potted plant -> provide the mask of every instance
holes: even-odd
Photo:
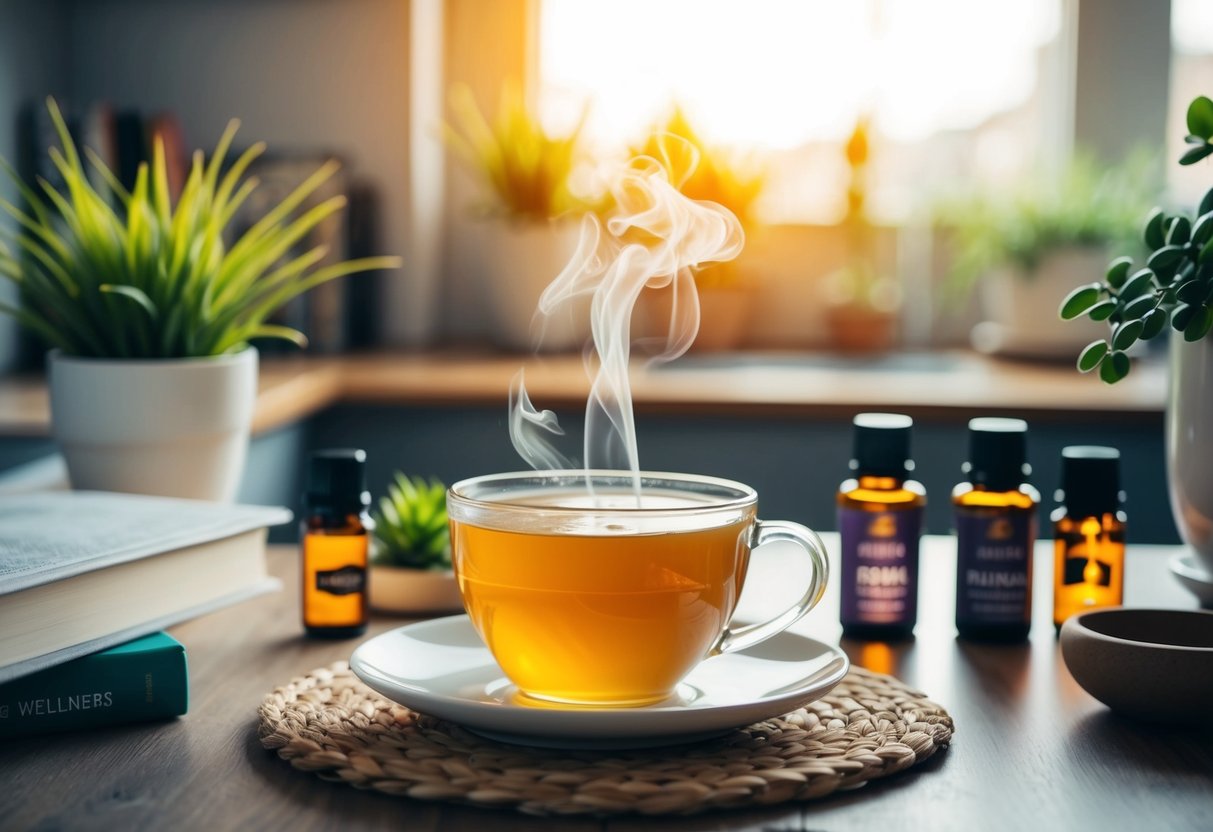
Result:
[[[844,267],[826,277],[825,291],[826,305],[825,314],[833,345],[846,352],[876,352],[892,348],[895,339],[901,302],[901,284],[878,268],[875,250],[875,231],[866,211],[868,166],[870,161],[869,121],[864,117],[857,122],[845,145],[845,154],[850,172],[847,194],[847,211],[841,225],[846,241],[847,261]]]
[[[468,86],[454,85],[448,97],[455,124],[444,124],[444,137],[457,156],[480,181],[489,198],[476,211],[480,221],[471,226],[473,253],[497,322],[496,338],[501,345],[513,349],[539,348],[554,351],[582,346],[589,334],[588,305],[582,314],[572,313],[539,323],[535,318],[541,293],[560,272],[576,250],[580,226],[572,220],[583,207],[570,191],[569,180],[577,159],[577,147],[585,113],[568,136],[553,136],[544,129],[537,116],[528,109],[516,84],[504,84],[496,116],[491,123],[479,108]]]
[[[451,568],[449,530],[446,508],[446,487],[437,480],[426,481],[419,477],[410,478],[397,471],[385,497],[381,498],[375,520],[370,586],[370,604],[377,610],[396,613],[432,613],[463,610],[462,600]]]
[[[765,183],[764,173],[750,160],[738,154],[706,143],[691,124],[684,110],[676,106],[666,120],[652,131],[642,146],[633,148],[630,155],[642,155],[661,160],[665,154],[660,145],[663,135],[673,135],[685,140],[698,152],[698,163],[692,168],[679,188],[690,199],[717,202],[734,213],[749,237],[759,228],[754,209]],[[690,350],[702,352],[722,351],[736,348],[741,344],[747,332],[753,296],[752,275],[747,271],[744,252],[738,260],[710,264],[696,271],[694,276],[700,307],[700,329]],[[659,332],[665,332],[670,317],[671,289],[647,290],[641,299],[649,319],[649,328]]]
[[[239,123],[230,122],[208,163],[197,152],[179,200],[171,202],[164,145],[157,136],[151,164],[140,164],[133,188],[128,191],[90,149],[84,154],[104,185],[95,188],[54,100],[47,104],[61,144],[49,154],[64,183],[60,189],[41,179],[34,188],[23,182],[6,162],[2,165],[23,196],[24,208],[5,201],[0,206],[19,223],[15,231],[0,230],[0,272],[19,286],[22,305],[0,307],[50,345],[49,378],[53,433],[64,454],[73,487],[227,501],[234,497],[244,465],[256,393],[258,353],[248,342],[254,338],[283,338],[304,345],[302,333],[266,321],[285,302],[315,286],[349,273],[398,266],[398,258],[367,258],[316,268],[324,249],[293,255],[291,246],[319,222],[344,206],[344,197],[333,197],[298,217],[292,213],[336,168],[325,164],[235,241],[227,243],[223,231],[257,184],[243,174],[265,145],[250,146],[224,173],[224,161]]]
[[[1076,363],[1081,372],[1094,372],[1111,385],[1130,373],[1131,363],[1126,351],[1139,341],[1151,340],[1172,329],[1166,436],[1168,481],[1173,514],[1183,540],[1195,549],[1213,582],[1213,337],[1213,193],[1212,188],[1204,196],[1194,214],[1171,213],[1156,207],[1145,222],[1143,237],[1149,252],[1139,270],[1132,258],[1122,257],[1111,262],[1103,279],[1075,287],[1060,304],[1060,317],[1066,321],[1081,318],[1105,322],[1109,334],[1086,345]],[[1190,104],[1187,113],[1188,147],[1179,164],[1192,165],[1213,153],[1213,100],[1201,95]]]
[[[1028,181],[1015,192],[986,194],[943,207],[943,224],[951,229],[954,256],[949,288],[954,297],[965,297],[977,286],[985,320],[972,331],[973,346],[985,352],[1043,358],[1065,357],[1098,335],[1098,327],[1061,326],[1052,311],[1076,280],[1094,280],[1112,255],[1131,253],[1136,236],[1137,206],[1148,197],[1149,165],[1137,157],[1111,169],[1101,165],[1091,156],[1080,152],[1060,176]]]

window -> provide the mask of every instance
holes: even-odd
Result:
[[[845,206],[845,163],[839,148],[859,118],[871,114],[876,143],[871,207],[879,219],[902,220],[932,183],[941,188],[957,180],[1012,178],[1031,165],[1050,115],[1048,98],[1039,94],[1053,65],[1048,51],[1060,48],[1061,0],[1004,0],[976,3],[965,0],[747,0],[615,0],[593,3],[582,0],[541,0],[538,55],[540,112],[550,130],[568,129],[588,101],[587,139],[598,150],[616,150],[638,143],[677,101],[706,141],[762,154],[779,177],[770,179],[760,212],[771,221],[833,222]]]
[[[1183,139],[1186,134],[1186,114],[1189,103],[1198,95],[1213,96],[1213,4],[1207,0],[1172,0],[1172,59],[1169,112],[1167,120],[1168,151],[1166,161],[1166,170],[1171,198],[1177,205],[1195,206],[1213,183],[1208,163],[1182,167],[1176,163],[1185,145]]]

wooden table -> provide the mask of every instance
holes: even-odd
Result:
[[[507,812],[397,799],[332,783],[296,770],[257,744],[254,712],[265,693],[299,673],[348,657],[356,642],[320,642],[303,638],[298,621],[297,558],[292,548],[271,549],[270,566],[288,590],[198,619],[172,630],[188,649],[192,678],[190,715],[170,723],[111,728],[92,733],[24,739],[0,748],[0,829],[339,830],[370,829],[447,830],[754,830],[1068,830],[1213,829],[1213,736],[1208,718],[1168,729],[1121,721],[1084,693],[1064,669],[1051,624],[1050,547],[1038,549],[1035,617],[1031,643],[1017,646],[983,646],[958,642],[952,626],[953,544],[948,537],[925,538],[921,579],[921,616],[915,642],[901,645],[843,642],[852,662],[905,679],[947,707],[956,720],[953,746],[919,767],[860,789],[812,803],[684,818],[539,819]],[[1174,548],[1141,546],[1130,550],[1126,599],[1130,605],[1194,608],[1196,603],[1170,578],[1165,565]],[[743,608],[752,611],[792,589],[794,569],[779,551],[767,563],[756,560]],[[838,640],[836,590],[796,629],[823,640]],[[371,635],[402,624],[402,619],[378,618],[372,624]]]

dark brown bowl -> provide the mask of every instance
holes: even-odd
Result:
[[[1077,614],[1064,623],[1060,636],[1062,656],[1072,676],[1088,693],[1118,713],[1138,719],[1159,722],[1173,722],[1199,718],[1201,710],[1213,705],[1213,612],[1151,609],[1109,608]]]

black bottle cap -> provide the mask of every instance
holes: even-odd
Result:
[[[914,466],[910,458],[910,438],[912,419],[907,415],[886,413],[861,413],[854,417],[853,445],[854,453],[850,465],[851,469],[861,475],[876,476],[903,477]]]
[[[1025,481],[1032,470],[1026,461],[1026,449],[1027,423],[1019,419],[984,417],[969,420],[969,460],[961,467],[970,482],[997,491],[1008,491],[1016,488]]]
[[[366,452],[360,449],[327,449],[313,452],[310,456],[305,497],[306,504],[313,508],[328,507],[339,509],[363,508],[370,505],[371,499],[366,487],[365,467],[366,463]]]
[[[1122,500],[1119,472],[1119,451],[1115,448],[1099,446],[1067,446],[1062,451],[1061,487],[1056,498],[1065,506],[1067,514],[1074,518],[1095,516],[1118,511]]]

